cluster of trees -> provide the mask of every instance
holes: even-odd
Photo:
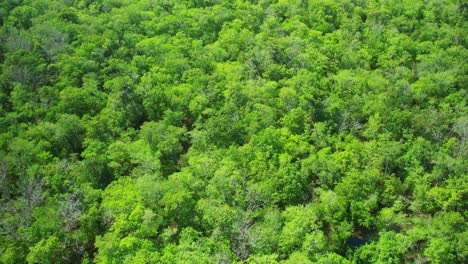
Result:
[[[157,0],[1,0],[0,9],[0,263],[405,263],[466,263],[468,258],[467,199],[468,144],[467,69],[468,53],[467,4],[460,0],[235,0]]]

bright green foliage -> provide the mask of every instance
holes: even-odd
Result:
[[[27,257],[27,262],[30,263],[49,263],[47,264],[56,263],[60,263],[60,257],[61,249],[57,237],[53,236],[45,240],[42,240],[32,248],[31,247],[30,252]]]
[[[393,232],[387,232],[383,233],[380,233],[378,242],[365,245],[358,250],[357,257],[358,258],[357,262],[370,263],[400,263],[403,259],[404,254],[407,252],[410,242],[406,236],[402,234],[396,234]]]
[[[467,263],[468,130],[467,85],[468,38],[466,2],[455,0],[262,0],[254,1],[188,0],[62,0],[1,0],[0,5],[0,263],[404,263]]]

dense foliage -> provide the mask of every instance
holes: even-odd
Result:
[[[230,0],[1,0],[0,13],[0,263],[390,263],[468,263],[467,201],[468,137],[467,79],[468,41],[467,2],[460,0]]]

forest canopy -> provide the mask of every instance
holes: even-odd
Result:
[[[468,263],[467,197],[468,193],[468,109],[467,105],[468,63],[468,5],[462,0],[153,0],[1,0],[0,5],[0,263],[6,263],[318,263]]]

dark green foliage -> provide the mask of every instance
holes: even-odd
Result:
[[[0,2],[0,263],[397,263],[467,263],[468,241],[466,214],[468,189],[467,26],[467,6],[463,1],[361,0],[267,0],[251,1],[191,0],[134,0],[4,0]]]

